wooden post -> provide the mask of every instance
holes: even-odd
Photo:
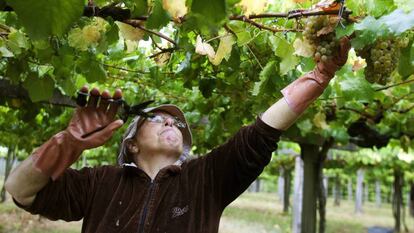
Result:
[[[292,233],[301,233],[301,229],[302,225],[301,223],[302,209],[302,204],[303,198],[302,200],[303,194],[302,196],[303,188],[303,161],[300,156],[297,156],[295,160],[295,167],[294,186],[293,201],[292,206],[293,204],[292,215]]]
[[[348,181],[347,189],[348,191],[348,201],[352,201],[353,200],[353,196],[352,183],[352,178],[349,178]]]
[[[279,169],[278,186],[278,193],[279,199],[281,204],[283,204],[284,198],[284,183],[285,183],[283,175],[284,171],[283,173],[283,167],[282,165]]]
[[[289,209],[289,201],[291,186],[291,169],[286,169],[285,167],[284,172],[284,192],[283,211],[284,213],[288,213]]]
[[[381,207],[381,181],[377,180],[376,179],[375,188],[375,193],[376,199],[375,197],[376,201],[376,207],[379,207],[377,208]]]
[[[303,194],[307,195],[303,195],[302,212],[302,226],[301,233],[316,233],[316,224],[317,202],[317,196],[319,180],[318,177],[318,165],[320,162],[319,146],[315,145],[305,144],[300,144],[301,150],[301,156],[304,162],[304,173]]]
[[[364,171],[365,173],[364,169],[360,168],[357,172],[357,180],[355,196],[355,213],[363,213],[362,203],[363,201],[363,189]]]

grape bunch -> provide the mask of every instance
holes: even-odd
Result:
[[[335,28],[335,22],[331,22],[330,16],[326,15],[320,16],[312,16],[307,18],[305,22],[305,28],[303,34],[305,39],[312,47],[314,51],[314,59],[317,61],[326,61],[331,58],[338,49],[339,45],[339,41],[335,37],[334,26]]]
[[[397,43],[397,39],[393,38],[383,38],[377,40],[372,44],[362,49],[357,51],[357,54],[366,60],[367,65],[365,69],[365,77],[368,82],[373,83],[377,83],[383,85],[387,84],[390,80],[391,73],[394,71],[397,65],[400,51],[400,46],[406,42]]]

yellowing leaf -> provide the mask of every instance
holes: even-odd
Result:
[[[196,39],[196,41],[195,52],[201,55],[206,55],[210,58],[208,59],[214,59],[215,55],[215,52],[213,48],[210,44],[203,42],[201,37],[198,35]]]
[[[221,37],[219,46],[215,55],[214,59],[210,59],[213,65],[219,65],[223,59],[224,58],[227,60],[230,56],[231,55],[232,47],[235,42],[235,41],[232,35],[229,34],[222,37]]]
[[[358,58],[357,59],[353,61],[352,70],[353,71],[357,71],[361,69],[366,66],[366,63],[364,59]]]
[[[319,112],[319,113],[316,114],[313,119],[313,122],[318,128],[325,129],[329,127],[327,123],[326,122],[326,117],[324,113]]]
[[[83,39],[84,39],[86,43],[93,44],[97,44],[101,37],[101,35],[98,27],[91,25],[87,25],[82,29]]]
[[[312,57],[314,53],[314,47],[309,44],[306,40],[303,40],[299,38],[298,38],[294,41],[293,46],[295,50],[294,54],[297,55],[305,57]]]
[[[164,9],[170,14],[170,16],[174,18],[175,19],[182,17],[187,14],[188,9],[185,4],[186,0],[163,0],[162,4]]]
[[[264,12],[267,6],[267,0],[241,0],[239,4],[243,10],[243,11],[246,15],[257,14]]]
[[[325,11],[338,10],[341,6],[342,5],[337,2],[339,1],[333,0],[322,0],[316,4],[316,8],[319,8]]]
[[[121,36],[126,40],[134,41],[138,41],[142,39],[145,33],[144,31],[127,24],[120,22],[117,21],[116,23],[120,31]]]
[[[171,56],[171,53],[169,52],[165,52],[167,53],[163,53],[159,54],[153,58],[158,66],[161,67],[165,66],[168,62]]]
[[[69,46],[73,47],[82,51],[86,51],[88,48],[89,44],[84,42],[83,38],[83,34],[82,29],[78,28],[73,28],[68,34],[68,40]]]

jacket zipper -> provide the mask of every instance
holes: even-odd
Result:
[[[147,215],[149,202],[152,196],[154,183],[152,179],[149,188],[149,194],[146,200],[144,207],[143,213],[140,221],[143,224],[140,224],[139,231],[137,232],[142,233],[144,232],[145,223]]]

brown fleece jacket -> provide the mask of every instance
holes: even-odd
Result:
[[[223,209],[246,190],[262,171],[269,162],[281,132],[265,124],[259,117],[254,124],[243,128],[227,142],[204,156],[186,161],[181,166],[171,165],[161,170],[153,181],[141,169],[131,166],[118,167],[114,166],[106,166],[95,168],[84,168],[78,171],[69,168],[57,181],[52,181],[38,193],[34,202],[30,207],[21,207],[34,214],[39,214],[53,220],[62,219],[66,221],[83,220],[82,232],[99,232],[110,233],[114,232],[155,233],[213,233],[218,232],[219,222]]]

